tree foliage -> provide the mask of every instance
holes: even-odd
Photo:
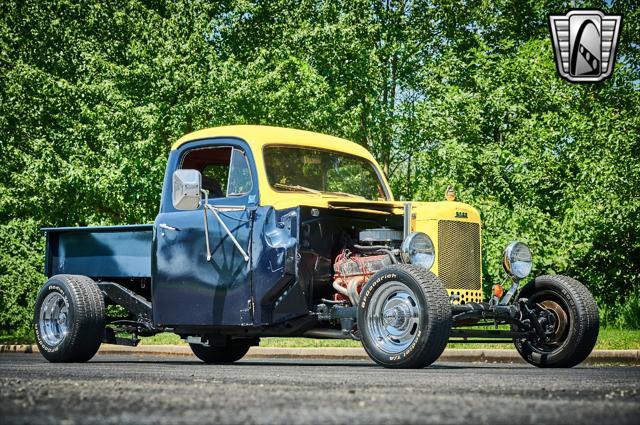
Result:
[[[447,184],[455,184],[461,200],[477,206],[482,213],[486,284],[501,278],[499,259],[504,243],[517,238],[530,242],[535,254],[535,271],[571,274],[588,284],[605,309],[607,320],[638,326],[640,250],[638,215],[640,207],[640,22],[635,1],[576,2],[578,6],[625,13],[615,73],[607,82],[588,85],[569,84],[556,75],[546,19],[547,13],[565,13],[562,4],[544,0],[327,1],[323,0],[221,1],[116,0],[111,2],[31,1],[0,1],[0,306],[0,333],[26,335],[35,293],[42,282],[43,240],[37,228],[44,225],[76,225],[151,222],[156,212],[166,157],[171,143],[186,132],[209,126],[243,123],[281,125],[319,131],[355,140],[370,149],[385,168],[398,198],[439,201]]]

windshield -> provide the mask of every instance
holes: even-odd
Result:
[[[301,147],[277,146],[268,146],[263,149],[267,176],[270,184],[276,191],[288,191],[333,194],[369,200],[388,200],[385,191],[372,163],[362,158],[325,150]]]

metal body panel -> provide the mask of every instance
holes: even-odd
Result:
[[[128,226],[73,227],[69,228],[42,228],[47,234],[47,249],[45,265],[45,274],[49,277],[58,274],[75,274],[88,276],[95,279],[114,278],[151,278],[151,253],[153,225],[135,225]]]
[[[236,197],[210,198],[208,204],[218,206],[247,206],[245,211],[227,211],[219,213],[223,221],[246,251],[250,252],[254,213],[258,200],[257,185],[251,152],[247,144],[238,139],[221,138],[210,140],[204,140],[186,144],[179,149],[171,152],[167,166],[160,211],[155,221],[156,229],[153,246],[152,285],[153,321],[158,326],[245,326],[253,323],[251,295],[251,261],[247,262],[217,221],[209,214],[209,236],[212,254],[211,260],[207,262],[203,207],[190,211],[180,211],[173,208],[171,176],[179,166],[181,158],[188,150],[209,146],[235,146],[245,150],[252,170],[253,188],[248,194]]]
[[[256,212],[254,224],[253,241],[251,255],[253,291],[253,298],[255,302],[255,325],[266,325],[280,322],[304,315],[309,312],[309,306],[306,299],[307,283],[299,272],[298,233],[299,225],[299,209],[275,210],[270,207],[259,207]]]
[[[211,243],[212,257],[211,261],[207,261],[203,220],[204,210],[186,211],[159,214],[156,220],[157,224],[166,223],[179,230],[166,230],[158,228],[154,246],[156,256],[154,264],[152,285],[153,321],[159,326],[196,325],[202,326],[225,325],[246,325],[252,323],[252,319],[248,313],[250,296],[250,263],[246,261],[219,224],[214,220],[209,221],[209,236]],[[250,211],[227,212],[221,217],[242,246],[247,247],[250,243],[251,226]]]
[[[432,238],[436,252],[436,259],[431,271],[442,278],[440,267],[442,263],[441,255],[445,255],[445,245],[450,242],[455,243],[455,240],[450,240],[450,235],[440,235],[441,222],[456,223],[464,227],[477,226],[478,230],[474,236],[478,242],[477,246],[468,246],[464,249],[456,248],[458,258],[468,258],[476,267],[472,274],[475,282],[475,289],[468,286],[460,287],[453,282],[444,283],[449,294],[458,297],[453,303],[481,302],[484,298],[482,288],[481,223],[479,212],[468,204],[452,201],[443,201],[439,202],[413,202],[412,230],[424,232]],[[469,270],[474,265],[469,265],[464,267]],[[449,248],[448,255],[453,254]]]

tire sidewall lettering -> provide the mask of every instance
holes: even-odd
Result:
[[[416,334],[415,340],[412,343],[402,354],[402,357],[405,358],[409,356],[415,349],[420,341],[422,336],[422,331],[423,330],[419,329]]]
[[[37,316],[34,321],[34,331],[35,337],[41,349],[50,353],[57,353],[67,342],[71,333],[73,332],[73,306],[67,293],[62,287],[54,283],[50,283],[45,285],[39,297],[37,307]],[[69,307],[69,315],[70,331],[66,338],[63,339],[60,344],[53,346],[47,343],[42,337],[39,322],[40,311],[42,308],[42,304],[45,298],[52,292],[57,292],[62,296],[65,302]]]
[[[420,288],[414,288],[412,284],[414,279],[400,277],[395,273],[390,272],[377,277],[368,283],[362,293],[359,307],[364,310],[366,309],[371,296],[379,287],[392,280],[398,280],[408,285],[420,301],[420,314],[423,315],[423,320],[428,320],[428,317],[424,316],[425,301],[423,298]],[[425,344],[424,336],[422,330],[423,329],[418,329],[414,340],[411,345],[401,352],[393,355],[385,355],[389,362],[393,363],[404,360],[413,355],[415,350]]]
[[[367,304],[370,296],[379,285],[391,279],[397,279],[397,274],[393,273],[387,273],[377,278],[369,283],[366,287],[363,295],[361,295],[361,301],[360,305],[362,309],[366,308],[366,304]]]

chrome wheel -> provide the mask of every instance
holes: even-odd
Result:
[[[395,354],[403,352],[415,341],[420,327],[420,319],[419,308],[416,295],[406,284],[396,281],[390,281],[372,295],[370,303],[371,307],[366,314],[366,320],[375,343],[378,348],[388,354]]]
[[[39,325],[40,335],[46,344],[53,346],[58,346],[64,339],[69,331],[69,305],[61,294],[57,292],[52,292],[45,297],[40,310],[39,319]]]

